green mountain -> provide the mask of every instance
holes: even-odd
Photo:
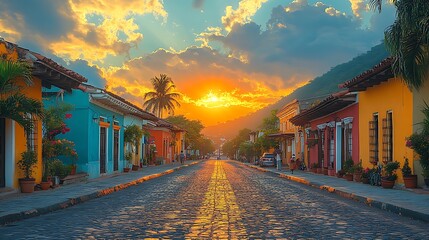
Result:
[[[222,137],[229,139],[237,135],[239,130],[246,128],[256,130],[261,124],[263,119],[270,114],[271,110],[280,108],[294,99],[303,100],[307,99],[309,100],[322,97],[325,97],[334,92],[339,91],[338,85],[346,81],[351,79],[376,65],[388,56],[388,53],[383,43],[374,47],[366,53],[356,57],[350,61],[336,66],[326,73],[314,79],[307,84],[297,89],[277,102],[246,116],[217,125],[208,127],[203,130],[203,133],[210,138],[215,139]]]

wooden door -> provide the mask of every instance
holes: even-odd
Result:
[[[113,145],[114,151],[113,150],[114,167],[114,171],[118,171],[119,153],[119,130],[114,130],[114,141]]]
[[[106,143],[107,138],[106,133],[106,128],[102,127],[100,129],[100,173],[106,173],[106,147],[107,141]]]

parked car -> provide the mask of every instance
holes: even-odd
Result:
[[[259,164],[261,167],[268,166],[275,166],[275,155],[272,153],[264,153],[260,159]]]

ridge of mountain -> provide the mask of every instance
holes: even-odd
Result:
[[[294,99],[301,100],[323,98],[334,92],[339,91],[338,85],[352,78],[369,69],[387,57],[388,57],[388,53],[383,43],[375,46],[365,53],[360,55],[345,63],[340,64],[332,68],[324,74],[315,78],[305,85],[296,89],[290,94],[282,98],[277,102],[267,106],[248,115],[213,126],[207,127],[203,130],[203,134],[212,139],[218,139],[222,137],[228,139],[230,139],[237,135],[239,130],[246,128],[256,130],[261,124],[264,118],[268,116],[272,110],[280,108]]]

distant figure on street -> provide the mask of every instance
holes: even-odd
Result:
[[[183,149],[180,154],[180,163],[183,164],[184,164],[185,158],[185,154],[184,156]]]
[[[292,174],[296,167],[296,163],[295,154],[292,154],[292,156],[290,160],[290,169]]]
[[[280,170],[281,170],[281,158],[279,153],[277,153],[276,157],[276,161],[277,169]]]

